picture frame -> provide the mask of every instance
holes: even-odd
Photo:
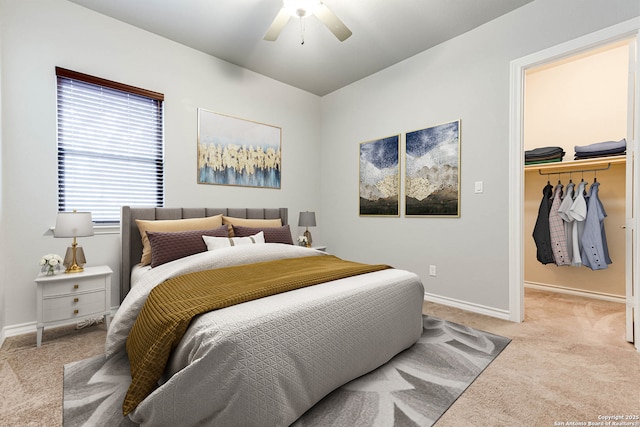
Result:
[[[278,127],[198,108],[197,174],[197,184],[225,185],[281,189],[281,149],[282,129]]]
[[[405,181],[404,185],[405,199],[405,217],[460,217],[460,167],[461,119],[445,123],[414,131],[405,133]]]
[[[360,143],[359,148],[359,216],[389,216],[398,217],[400,213],[399,203],[400,199],[400,134]]]

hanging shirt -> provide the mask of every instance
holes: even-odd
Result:
[[[573,217],[569,213],[571,207],[573,203],[573,197],[575,184],[573,182],[569,182],[566,187],[562,201],[558,209],[558,213],[562,220],[563,220],[565,231],[567,258],[570,262],[573,258],[573,241],[572,237],[573,221]]]
[[[572,234],[573,257],[571,265],[576,266],[582,265],[581,254],[580,255],[581,246],[580,242],[584,227],[587,211],[587,204],[584,195],[586,183],[587,182],[581,181],[577,187],[575,198],[571,207],[569,213],[573,219]]]
[[[604,227],[604,219],[607,215],[601,202],[598,196],[599,182],[594,182],[590,187],[585,225],[581,240],[581,256],[583,264],[593,270],[606,269],[612,262],[609,256]]]
[[[533,237],[536,244],[537,250],[536,254],[538,261],[544,264],[554,263],[555,262],[551,245],[549,222],[549,215],[551,204],[551,200],[553,188],[549,183],[543,189],[543,196],[539,208],[538,216],[533,231]]]
[[[569,258],[567,251],[567,242],[565,232],[565,224],[558,212],[562,199],[563,184],[559,183],[557,184],[554,190],[549,216],[550,239],[555,263],[559,266],[571,264],[571,258]]]

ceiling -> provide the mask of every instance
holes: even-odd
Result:
[[[69,0],[80,5],[282,82],[320,96],[327,94],[479,26],[532,1],[526,0],[322,0],[325,4],[354,34],[342,43],[314,16],[305,18],[304,44],[301,44],[301,27],[299,19],[291,18],[275,42],[263,40],[264,35],[282,6],[281,0]]]

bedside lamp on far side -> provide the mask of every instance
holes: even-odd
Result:
[[[64,259],[64,264],[66,268],[65,273],[69,273],[82,272],[86,261],[82,247],[78,247],[76,237],[86,237],[94,235],[91,212],[59,212],[57,216],[55,229],[53,233],[55,238],[73,238],[72,246],[68,247]]]
[[[316,226],[315,212],[305,211],[307,212],[300,212],[298,226],[302,226],[306,227],[306,231],[304,233],[305,238],[306,236],[307,242],[307,247],[311,247],[312,243],[312,239],[311,234],[307,228],[310,227]]]

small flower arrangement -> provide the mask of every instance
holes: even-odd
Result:
[[[63,260],[59,255],[55,254],[47,254],[42,257],[40,261],[41,271],[47,274],[47,276],[55,274],[55,271],[59,271],[62,264]]]
[[[308,244],[308,242],[306,236],[302,235],[300,236],[298,236],[297,241],[298,239],[298,244],[301,246],[305,246],[305,248]]]

